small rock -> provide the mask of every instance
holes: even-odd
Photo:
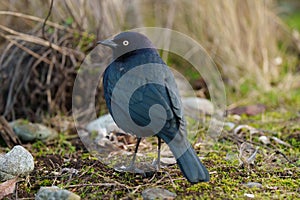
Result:
[[[77,175],[79,171],[80,170],[78,170],[74,168],[63,168],[62,170],[61,168],[61,173],[65,173]]]
[[[47,127],[42,124],[36,123],[32,123],[27,121],[23,119],[19,119],[9,123],[12,128],[16,134],[20,139],[23,142],[31,142],[36,140],[47,141],[51,140],[57,137],[59,135],[58,134],[54,129]]]
[[[260,141],[264,144],[270,144],[270,139],[266,136],[260,136],[258,140]]]
[[[246,187],[253,188],[253,187],[262,188],[262,184],[261,183],[253,182],[249,182],[245,184],[242,184],[246,186]]]
[[[235,114],[231,116],[233,117],[232,118],[236,121],[240,121],[242,119],[240,115]]]
[[[228,129],[229,130],[235,129],[233,128],[237,125],[235,123],[229,122],[225,122],[224,125],[224,127]]]
[[[106,114],[99,117],[99,118],[89,123],[86,127],[86,129],[90,132],[94,132],[94,131],[98,132],[99,136],[102,138],[106,136],[111,132],[119,132],[124,133],[124,131],[119,128],[114,121],[111,115],[110,114]]]
[[[54,200],[58,199],[67,200],[78,200],[82,199],[78,195],[71,192],[67,190],[61,189],[56,186],[51,186],[53,187],[41,187],[36,195],[35,200]]]
[[[254,194],[245,193],[244,196],[250,198],[254,198],[255,197]]]
[[[180,96],[185,97],[183,96],[188,96],[195,95],[195,92],[193,88],[187,79],[182,74],[175,70],[174,71],[171,67],[172,72],[173,72],[176,84],[177,84]]]
[[[186,115],[193,117],[194,115],[197,116],[202,113],[212,115],[214,112],[214,108],[213,104],[209,100],[201,98],[195,97],[185,97],[187,98],[182,98],[182,102],[184,109]]]
[[[3,156],[0,157],[0,180],[3,181],[8,180],[20,175],[29,173],[30,172],[34,169],[34,161],[32,155],[23,147],[19,145],[17,145],[9,152]]]
[[[168,166],[171,165],[176,164],[176,159],[174,157],[168,158],[170,157],[161,157],[160,161],[162,165]]]
[[[170,199],[175,199],[176,195],[177,196],[176,194],[169,191],[165,189],[159,188],[147,188],[149,189],[145,189],[142,193],[142,196],[144,200],[148,200],[161,199],[167,199],[172,200]]]

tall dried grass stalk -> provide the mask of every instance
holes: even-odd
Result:
[[[271,83],[275,81],[279,78],[280,67],[273,61],[277,57],[282,55],[278,48],[278,43],[282,38],[282,25],[280,19],[276,16],[274,6],[274,1],[270,0],[258,1],[260,0],[215,0],[209,1],[197,0],[195,1],[156,1],[155,7],[160,7],[151,17],[158,17],[161,19],[154,25],[158,26],[169,27],[189,35],[201,43],[213,57],[215,61],[223,72],[223,76],[227,77],[232,85],[239,86],[241,82],[247,79],[251,79],[257,82],[260,87],[267,90],[271,88]],[[166,7],[176,7],[176,15],[170,15]],[[144,6],[144,13],[147,13],[147,9],[153,4],[153,1],[146,1],[150,6]],[[174,16],[173,22],[170,26],[166,21],[170,16]]]
[[[98,39],[102,39],[124,30],[137,27],[148,26],[166,27],[185,33],[201,43],[208,51],[222,72],[223,77],[227,79],[229,84],[237,88],[244,80],[253,80],[261,89],[269,90],[274,82],[280,82],[281,63],[275,62],[275,58],[281,57],[284,52],[279,50],[278,43],[284,41],[282,23],[275,13],[274,0],[214,0],[210,1],[198,0],[189,1],[169,0],[77,0],[68,0],[62,1],[54,0],[54,6],[47,25],[56,31],[48,37],[56,41],[50,46],[65,58],[70,52],[72,63],[76,62],[73,56],[80,55],[77,61],[81,61],[81,55],[85,53],[79,46],[68,44],[70,37],[75,33],[84,37],[85,32],[94,33]],[[12,46],[16,46],[26,53],[51,67],[53,61],[48,51],[44,54],[39,51],[39,56],[33,47],[26,43],[48,46],[49,42],[37,34],[42,26],[42,21],[47,15],[51,0],[45,1],[25,1],[8,0],[0,2],[0,36],[11,43],[6,48],[2,47],[3,51],[1,63],[5,62],[3,54],[7,53]],[[291,82],[293,70],[289,70],[291,75],[281,80]],[[293,84],[281,83],[282,88]],[[58,34],[59,31],[66,32],[65,36]],[[169,56],[164,53],[165,60]],[[12,71],[17,66],[11,66]],[[73,23],[67,21],[71,18]],[[20,60],[17,69],[22,62]],[[62,40],[68,39],[67,43]],[[165,45],[169,45],[167,40]]]
[[[60,1],[54,0],[54,8],[51,17],[51,21],[61,22],[71,16],[74,21],[74,26],[82,31],[86,31],[95,33],[100,37],[106,37],[125,29],[140,26],[155,26],[171,28],[185,33],[197,40],[212,54],[222,70],[224,75],[235,84],[246,77],[255,79],[261,86],[266,89],[270,88],[272,82],[278,79],[280,68],[272,61],[277,57],[281,55],[278,49],[278,41],[281,40],[280,27],[281,22],[276,15],[274,7],[274,0],[216,0],[208,1],[200,0],[188,1],[168,0],[164,1],[152,0],[101,0],[103,1],[91,0],[87,1],[81,0],[72,0]],[[38,16],[44,18],[49,6],[49,0],[46,4],[40,1],[28,1],[25,10],[23,1],[15,1],[12,0],[0,3],[4,9],[17,10],[26,13],[33,13]],[[11,24],[11,20],[6,19],[6,23]]]

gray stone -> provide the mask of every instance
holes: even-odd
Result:
[[[160,161],[162,165],[166,165],[165,166],[176,164],[176,159],[173,157],[161,157]]]
[[[214,106],[212,102],[206,99],[195,97],[184,97],[183,99],[182,97],[182,102],[184,109],[186,115],[193,117],[193,116],[197,116],[202,113],[212,115],[214,112]]]
[[[112,132],[116,132],[125,133],[124,131],[117,126],[112,117],[110,114],[106,114],[101,116],[95,120],[89,123],[86,127],[86,129],[90,132],[94,132],[95,130],[98,134],[100,139],[101,139],[108,135]]]
[[[161,199],[167,199],[172,200],[170,199],[175,199],[176,195],[177,196],[176,194],[169,191],[165,189],[159,188],[148,188],[146,189],[142,192],[142,196],[144,200],[148,200]]]
[[[245,193],[244,196],[248,198],[255,198],[255,195],[253,194]]]
[[[0,181],[3,181],[11,179],[17,176],[25,174],[25,175],[32,171],[34,168],[34,161],[32,155],[23,147],[19,145],[16,145],[11,151],[4,155],[0,156]]]
[[[45,125],[37,123],[32,123],[27,121],[23,119],[19,119],[12,122],[10,122],[10,125],[16,134],[20,139],[23,142],[31,142],[36,140],[47,141],[54,139],[58,136],[58,133],[53,129],[45,126]]]
[[[247,186],[245,187],[254,188],[252,187],[262,188],[262,184],[261,183],[253,182],[249,182],[243,185]]]
[[[270,139],[266,136],[262,135],[264,136],[260,136],[258,140],[264,144],[267,144],[265,145],[270,144]]]
[[[57,199],[66,200],[78,200],[82,199],[78,195],[67,190],[61,189],[56,186],[51,186],[53,187],[41,187],[36,195],[35,200],[59,200]]]

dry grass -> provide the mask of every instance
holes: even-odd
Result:
[[[6,69],[11,74],[25,63],[19,59],[19,64],[7,60],[16,60],[7,49],[18,49],[19,53],[28,55],[40,61],[49,67],[53,62],[51,55],[43,56],[49,47],[50,42],[52,42],[50,48],[63,57],[70,54],[76,57],[71,60],[74,68],[81,59],[81,55],[87,53],[87,48],[83,46],[80,40],[83,40],[85,32],[94,34],[97,39],[102,39],[124,30],[141,26],[153,26],[170,28],[185,33],[200,42],[208,51],[222,72],[223,77],[228,80],[227,84],[239,89],[240,85],[250,80],[258,86],[263,91],[269,90],[275,86],[282,89],[287,89],[293,86],[298,78],[294,73],[295,66],[298,62],[293,54],[287,55],[286,45],[289,41],[289,33],[276,14],[275,2],[271,0],[260,1],[256,0],[221,0],[205,1],[201,0],[189,1],[169,0],[165,1],[151,0],[105,0],[101,1],[93,0],[86,1],[80,0],[71,0],[61,1],[55,0],[52,12],[47,24],[48,38],[43,38],[41,31],[43,20],[47,15],[51,1],[23,1],[8,0],[0,2],[0,33],[2,41],[10,42],[6,49],[2,44],[2,57],[0,71],[4,67],[3,62],[7,62]],[[18,85],[24,83],[20,82],[13,86],[23,91]],[[74,37],[77,33],[81,36],[76,41]],[[49,104],[49,93],[45,97]],[[68,67],[61,64],[61,70]],[[5,75],[3,80],[10,82]],[[4,11],[15,11],[14,13],[2,12]],[[42,46],[46,49],[35,49]],[[10,102],[10,106],[14,106],[14,102]],[[50,93],[56,93],[57,89]],[[67,100],[65,104],[71,104]],[[8,100],[4,99],[1,104]],[[5,110],[0,109],[1,113]],[[281,43],[281,49],[278,48]],[[281,74],[285,71],[284,76]]]
[[[272,84],[279,82],[282,65],[286,63],[291,64],[284,55],[285,52],[279,50],[279,42],[288,42],[289,35],[281,21],[276,15],[276,11],[274,1],[269,0],[259,1],[248,0],[244,1],[238,0],[221,1],[217,0],[211,1],[204,1],[199,0],[195,1],[169,1],[170,5],[163,5],[167,3],[161,3],[161,6],[155,5],[156,11],[152,17],[164,19],[168,19],[167,21],[160,20],[153,25],[171,28],[185,33],[197,40],[205,47],[223,72],[223,76],[229,79],[229,84],[238,88],[240,84],[247,80],[252,79],[258,86],[264,90],[270,90]],[[275,59],[281,58],[283,62],[278,64]],[[171,9],[164,10],[166,6]],[[169,19],[170,15],[173,19]]]

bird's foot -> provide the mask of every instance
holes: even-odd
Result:
[[[125,168],[126,171],[134,173],[143,174],[145,173],[144,170],[137,168],[135,164],[130,164],[129,166]]]
[[[136,174],[143,174],[146,172],[143,170],[138,168],[134,165],[130,164],[129,166],[124,166],[124,165],[116,167],[115,166],[115,170],[119,171],[120,172],[130,172]]]
[[[156,159],[156,160],[153,161],[151,165],[152,165],[152,168],[153,166],[156,170],[157,171],[161,170],[160,169],[160,161]]]

